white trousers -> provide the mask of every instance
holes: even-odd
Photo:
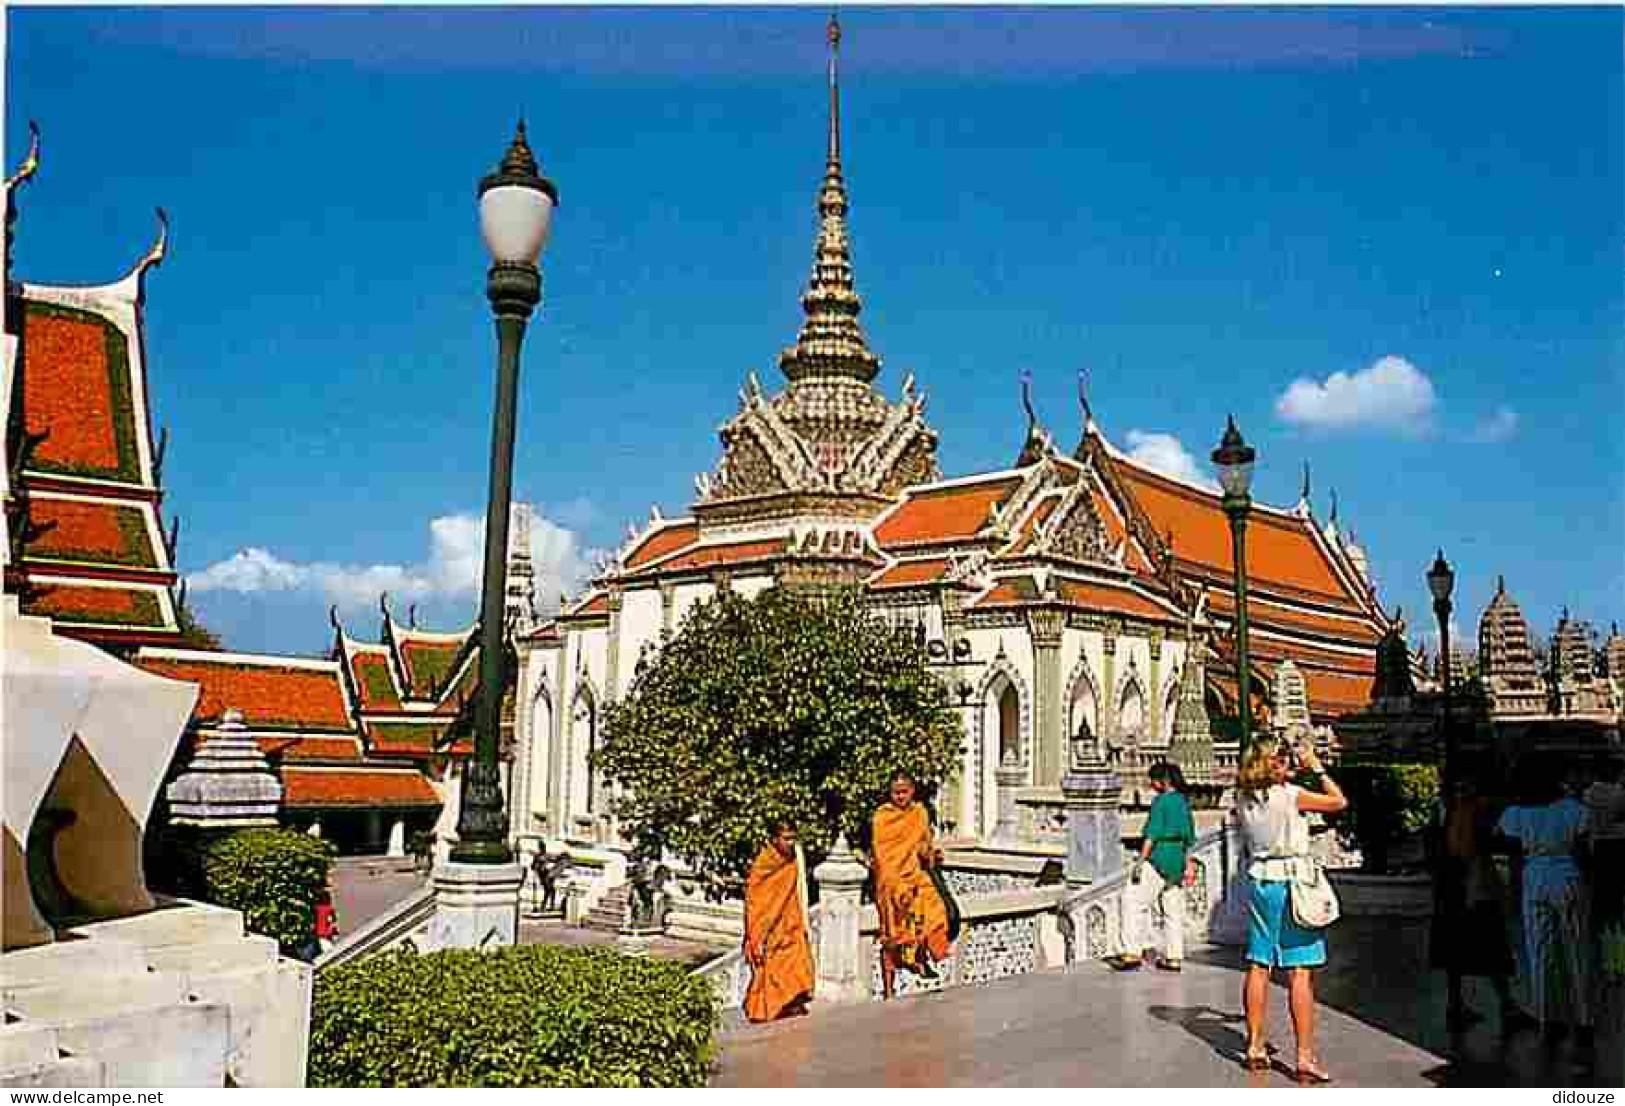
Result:
[[[1122,912],[1121,926],[1123,951],[1126,955],[1137,956],[1152,947],[1153,928],[1160,920],[1164,936],[1164,957],[1169,960],[1182,961],[1184,957],[1185,897],[1182,882],[1166,882],[1161,874],[1147,861],[1143,866],[1140,884],[1125,883],[1121,900]]]

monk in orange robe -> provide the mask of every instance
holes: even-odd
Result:
[[[815,977],[806,919],[805,890],[793,826],[781,824],[751,865],[746,882],[744,956],[754,972],[744,1000],[744,1015],[754,1023],[805,1013],[805,1004],[813,993]]]
[[[949,953],[949,921],[946,907],[927,870],[939,861],[926,808],[915,800],[915,782],[905,773],[898,773],[891,783],[891,801],[877,809],[872,822],[872,865],[879,930],[884,997],[893,998],[896,968],[903,967],[933,979],[936,974],[932,964],[943,961]]]

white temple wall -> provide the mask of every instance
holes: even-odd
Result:
[[[972,641],[973,654],[981,663],[970,678],[975,694],[967,728],[969,743],[963,777],[975,783],[961,793],[961,825],[973,827],[977,836],[990,836],[997,821],[998,791],[996,772],[1001,762],[1001,745],[1012,738],[1018,742],[1024,781],[1031,781],[1035,749],[1037,712],[1034,699],[1035,673],[1033,653],[1025,627],[968,629],[966,636]],[[1005,688],[1014,688],[1017,710],[1013,720],[1000,709]]]
[[[625,591],[620,618],[620,653],[617,698],[624,697],[634,678],[638,661],[645,648],[658,649],[663,622],[661,592],[656,586]]]

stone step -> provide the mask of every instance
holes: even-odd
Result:
[[[630,889],[623,885],[607,892],[591,910],[584,923],[586,928],[594,930],[618,933],[627,922],[630,899]]]
[[[60,1025],[70,1022],[115,1016],[131,1010],[146,1010],[183,1004],[187,1001],[187,981],[180,972],[148,972],[141,975],[101,978],[91,975],[56,980],[55,985],[7,995],[6,1007],[27,1019]]]

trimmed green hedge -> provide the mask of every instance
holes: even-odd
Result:
[[[252,829],[239,831],[206,845],[202,856],[203,896],[206,901],[243,912],[246,929],[275,938],[285,953],[292,953],[311,939],[314,929],[314,908],[328,893],[328,881],[335,851],[330,843],[296,831],[283,829]]]
[[[629,957],[605,947],[518,946],[489,951],[445,950],[423,955],[403,950],[325,971],[317,980],[313,1002],[308,1085],[316,1087],[531,1086],[699,1087],[707,1083],[718,1013],[712,986],[675,962]]]
[[[1424,830],[1431,822],[1440,792],[1438,767],[1420,764],[1359,763],[1340,766],[1335,777],[1349,799],[1349,809],[1334,818],[1337,831],[1361,850],[1364,871],[1386,872],[1390,855],[1405,841]]]

